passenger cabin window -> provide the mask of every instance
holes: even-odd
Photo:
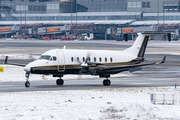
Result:
[[[79,62],[79,57],[77,57],[77,62]]]
[[[105,62],[107,62],[107,58],[105,58]]]
[[[110,58],[110,61],[113,62],[113,60],[114,59]]]
[[[96,62],[96,58],[94,56],[94,62]]]
[[[74,58],[72,56],[71,59],[72,63],[74,60]]]
[[[39,60],[45,59],[48,60],[52,57],[48,55],[41,55],[39,58]]]
[[[85,58],[83,56],[83,62],[85,62]]]
[[[89,63],[91,60],[89,56],[88,59]]]
[[[100,56],[99,60],[101,63],[102,60]]]

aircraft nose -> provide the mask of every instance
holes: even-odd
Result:
[[[30,68],[27,64],[24,68],[24,69],[26,72],[30,72]]]

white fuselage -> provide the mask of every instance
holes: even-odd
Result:
[[[32,62],[25,66],[24,71],[29,72],[36,74],[60,74],[58,73],[65,74],[78,74],[81,69],[82,72],[82,67],[84,70],[84,67],[88,67],[88,69],[100,70],[102,68],[123,66],[126,65],[131,65],[135,63],[135,60],[139,59],[142,60],[142,59],[144,55],[148,39],[148,35],[144,34],[139,34],[136,40],[132,46],[122,51],[99,50],[83,50],[63,49],[56,49],[50,50],[41,55],[39,59]],[[136,64],[141,62],[141,61],[137,61]],[[94,66],[90,66],[88,65],[93,65]],[[90,62],[89,63],[89,64],[86,63]]]
[[[31,68],[39,68],[39,70],[47,70],[47,67],[54,66],[60,66],[56,68],[69,69],[71,68],[67,66],[74,66],[78,65],[80,67],[81,64],[84,63],[88,56],[88,62],[94,62],[103,64],[107,66],[107,67],[112,66],[110,67],[115,67],[120,63],[125,63],[132,60],[133,58],[134,60],[137,56],[125,53],[126,52],[121,51],[117,51],[101,50],[84,50],[58,49],[54,49],[48,51],[41,55],[44,56],[56,57],[56,60],[44,59],[39,59],[32,62],[25,66],[24,70],[26,71],[30,71]],[[55,67],[54,69],[56,69]],[[73,70],[73,67],[72,68]]]

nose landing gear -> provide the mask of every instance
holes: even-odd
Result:
[[[27,71],[25,75],[26,77],[25,87],[30,87],[30,83],[29,80],[28,82],[30,73],[28,72]]]

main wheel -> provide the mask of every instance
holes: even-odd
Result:
[[[25,82],[25,86],[28,87],[30,86],[30,82],[26,81],[28,82]]]
[[[111,81],[108,79],[106,79],[103,81],[103,85],[106,86],[110,86],[111,85]]]
[[[62,79],[57,79],[56,84],[59,85],[63,85],[64,84],[64,80]]]

